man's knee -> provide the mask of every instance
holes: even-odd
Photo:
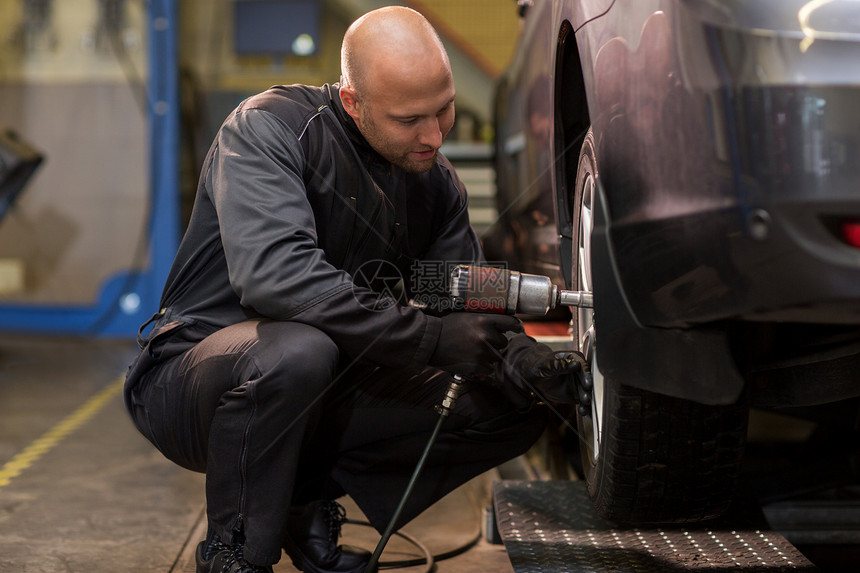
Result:
[[[543,434],[548,421],[547,410],[541,406],[534,406],[527,409],[521,409],[507,400],[506,395],[494,388],[476,385],[471,392],[464,395],[465,400],[461,400],[462,404],[458,404],[472,421],[466,430],[470,438],[489,444],[504,444],[504,450],[515,451],[517,456],[527,450]]]
[[[254,352],[254,359],[258,368],[264,371],[309,383],[316,381],[324,383],[331,380],[335,374],[340,354],[337,346],[329,336],[315,327],[300,323],[277,321],[262,321],[257,325],[258,345]]]

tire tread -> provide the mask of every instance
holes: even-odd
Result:
[[[719,516],[727,510],[733,497],[745,441],[748,412],[745,400],[729,406],[708,406],[622,385],[615,384],[605,412],[604,443],[598,464],[587,480],[597,513],[607,519],[622,523],[672,523],[701,521]]]

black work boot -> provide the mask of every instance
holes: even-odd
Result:
[[[219,536],[215,535],[209,540],[201,541],[198,545],[196,553],[196,573],[273,573],[272,567],[268,566],[253,565],[244,560],[241,545],[232,546],[222,542]]]
[[[371,556],[370,552],[360,548],[337,544],[340,534],[342,525],[346,518],[344,508],[336,502],[324,500],[312,503],[302,508],[291,509],[288,527],[288,537],[284,542],[284,548],[296,568],[307,573],[363,573]]]

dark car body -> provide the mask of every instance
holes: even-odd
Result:
[[[750,395],[756,405],[800,408],[860,396],[860,179],[860,3],[850,0],[521,0],[522,32],[511,64],[499,83],[495,100],[496,152],[499,222],[485,240],[489,258],[503,259],[519,271],[548,275],[574,289],[593,290],[595,308],[573,310],[573,341],[590,356],[603,402],[604,377],[622,381],[622,385],[702,404],[724,407]],[[595,422],[595,437],[604,430]]]
[[[570,161],[585,128],[593,128],[613,266],[617,286],[635,321],[647,327],[680,328],[728,320],[860,324],[860,248],[845,235],[860,218],[860,4],[852,1],[829,2],[805,14],[804,7],[815,3],[785,0],[731,1],[701,0],[536,0],[527,3],[523,33],[515,58],[497,92],[497,155],[499,206],[506,241],[504,256],[520,270],[545,274],[570,282],[570,259],[565,242],[572,230],[569,200]]]

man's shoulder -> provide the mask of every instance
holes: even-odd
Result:
[[[331,95],[331,87],[327,85],[321,86],[310,86],[298,84],[282,86],[275,86],[265,91],[250,97],[241,103],[236,111],[240,113],[251,110],[260,110],[274,114],[287,124],[296,127],[306,121],[307,117],[316,113],[324,106],[329,105]]]

